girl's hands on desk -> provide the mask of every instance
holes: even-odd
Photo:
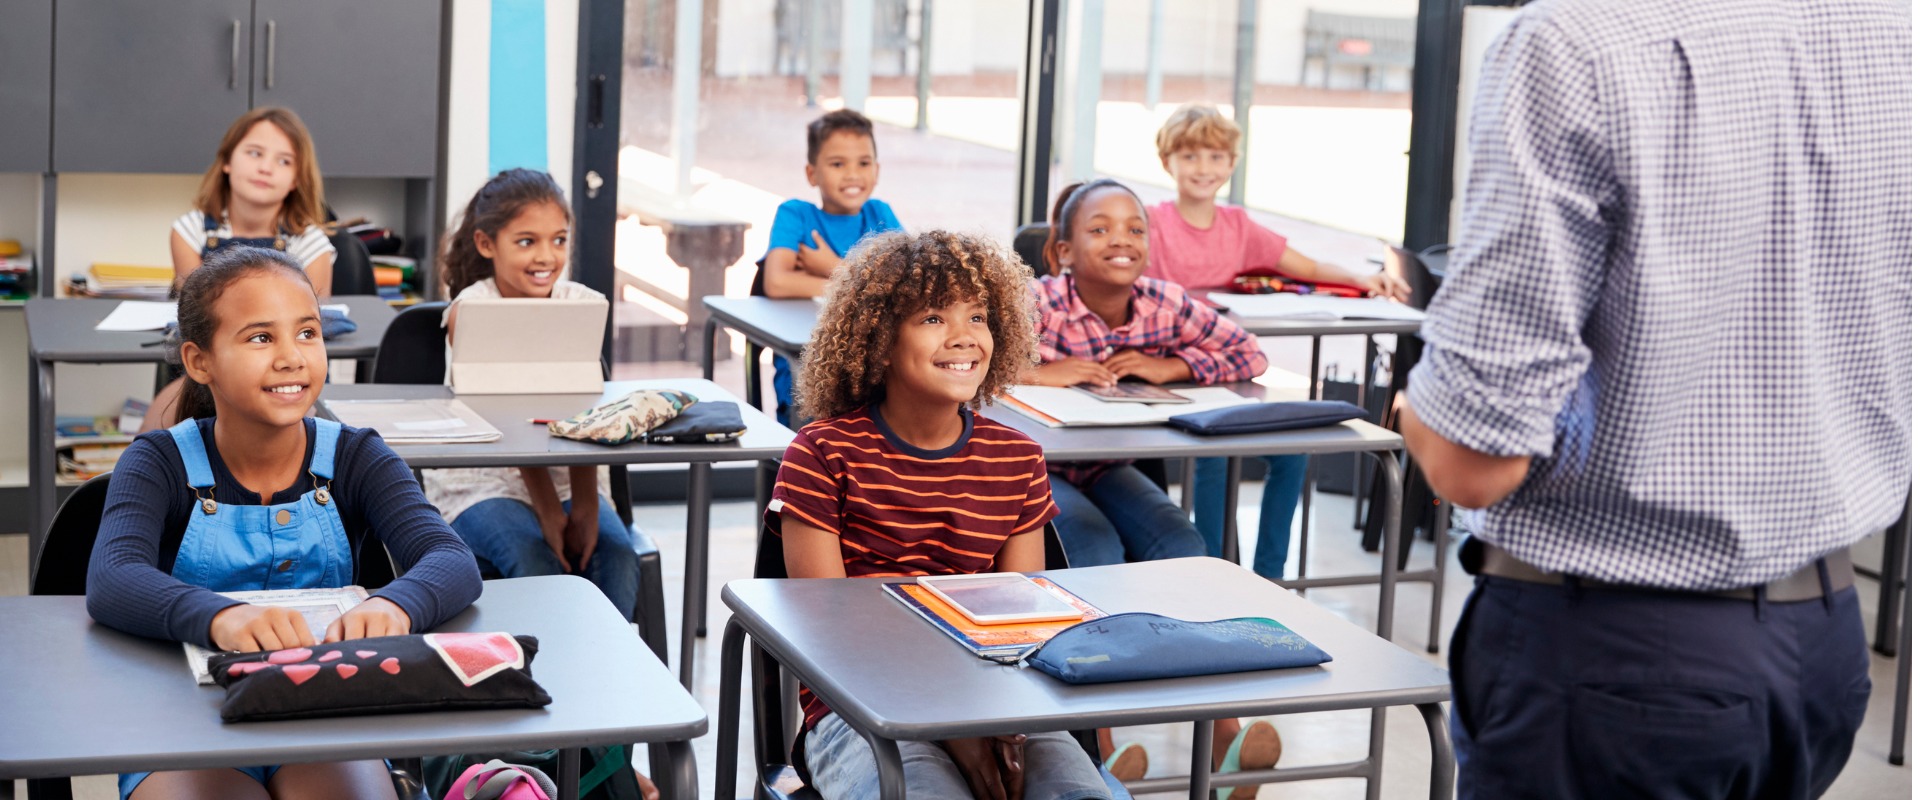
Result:
[[[1410,298],[1411,289],[1407,283],[1397,276],[1382,270],[1359,280],[1359,285],[1374,296],[1387,298],[1404,303]]]
[[[598,513],[598,503],[576,502],[564,523],[563,535],[565,555],[562,559],[575,574],[585,574],[589,560],[596,549],[599,532]]]
[[[411,634],[411,617],[393,602],[379,597],[373,597],[359,604],[329,625],[324,642],[329,643],[366,638]]]
[[[316,644],[307,623],[298,611],[280,607],[241,604],[226,608],[215,615],[210,626],[210,639],[219,650],[239,652],[256,652],[306,646]]]
[[[1181,359],[1173,357],[1150,357],[1136,350],[1123,350],[1108,358],[1102,365],[1117,377],[1137,377],[1153,384],[1161,384],[1186,381],[1193,379],[1191,367]]]
[[[944,740],[939,743],[950,755],[966,781],[974,797],[980,800],[1023,800],[1025,784],[1024,759],[1025,735],[1014,735]]]
[[[1059,387],[1068,387],[1084,383],[1099,386],[1112,386],[1119,379],[1108,367],[1098,362],[1076,358],[1068,358],[1028,369],[1020,379],[1022,383]]]

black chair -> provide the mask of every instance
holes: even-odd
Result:
[[[335,296],[350,295],[377,295],[377,287],[369,254],[365,245],[358,236],[343,229],[329,237],[335,251],[331,288],[331,294]]]
[[[382,340],[373,370],[373,383],[439,384],[444,381],[446,370],[446,333],[441,324],[447,302],[419,303],[402,311],[389,326]],[[639,626],[641,637],[664,663],[668,663],[663,570],[657,543],[633,523],[630,485],[624,470],[612,470],[609,492],[614,508],[630,531],[641,573],[635,607],[635,621]],[[609,366],[603,361],[603,379],[609,374]],[[369,573],[377,574],[375,567],[367,567]]]
[[[789,734],[797,731],[799,709],[792,704],[787,685],[790,681],[774,658],[758,647],[748,649],[753,753],[757,779],[753,797],[757,800],[820,800],[820,795],[802,781],[796,769],[788,763],[791,750],[788,741]],[[756,551],[753,578],[784,579],[788,577],[782,539],[762,524]],[[1064,569],[1069,567],[1064,548],[1052,523],[1048,523],[1044,529],[1045,565],[1046,569]],[[1070,732],[1096,764],[1100,763],[1094,732],[1090,729]],[[723,688],[723,713],[726,708]]]
[[[1046,276],[1049,272],[1043,256],[1046,241],[1051,229],[1049,224],[1044,222],[1024,224],[1015,230],[1011,249],[1028,265],[1036,277]]]
[[[1439,245],[1417,254],[1401,247],[1388,245],[1383,267],[1389,273],[1406,281],[1411,290],[1407,304],[1413,308],[1425,310],[1444,277],[1448,245]]]

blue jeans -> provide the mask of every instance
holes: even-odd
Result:
[[[1263,456],[1268,466],[1260,513],[1253,567],[1254,573],[1269,579],[1282,579],[1289,556],[1293,517],[1304,487],[1308,461],[1306,455]],[[1194,516],[1196,526],[1205,540],[1208,556],[1223,557],[1227,458],[1202,458],[1194,460]]]
[[[568,570],[553,553],[542,536],[539,520],[530,506],[515,499],[501,497],[485,500],[466,509],[450,525],[474,552],[483,576],[516,577],[568,574]],[[626,619],[633,620],[640,576],[639,564],[629,530],[609,504],[599,502],[599,538],[584,575],[602,591]],[[571,500],[562,506],[571,511]]]
[[[880,796],[877,765],[868,742],[836,714],[827,714],[806,734],[805,751],[813,787],[825,798],[832,800],[877,800]],[[1028,734],[1025,747],[1026,797],[1030,800],[1104,800],[1112,796],[1103,773],[1076,742],[1063,732]],[[974,796],[958,768],[942,746],[934,742],[897,741],[905,778],[905,796],[914,800],[931,799],[973,800]]]
[[[1061,513],[1054,521],[1070,564],[1074,568],[1206,555],[1205,543],[1179,506],[1134,466],[1126,465],[1108,469],[1084,491],[1057,475],[1049,475],[1053,498]]]

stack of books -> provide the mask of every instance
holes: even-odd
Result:
[[[31,297],[31,279],[33,271],[33,260],[31,254],[20,247],[17,242],[6,240],[0,242],[0,300],[25,300]]]
[[[372,263],[377,293],[393,305],[410,305],[419,301],[414,281],[417,265],[416,259],[398,255],[374,255],[370,257]]]
[[[174,277],[172,266],[161,266],[103,263],[92,263],[87,276],[74,276],[70,283],[69,292],[71,296],[144,300],[166,300]]]

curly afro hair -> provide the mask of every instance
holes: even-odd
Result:
[[[915,313],[976,299],[986,305],[994,350],[979,390],[967,406],[977,409],[1014,383],[1017,376],[1031,365],[1036,339],[1033,300],[1027,284],[1033,273],[1001,245],[983,237],[937,230],[916,234],[899,232],[869,236],[852,250],[828,286],[825,305],[803,356],[796,393],[801,412],[815,420],[843,415],[880,401],[885,396],[886,364],[902,321]]]

